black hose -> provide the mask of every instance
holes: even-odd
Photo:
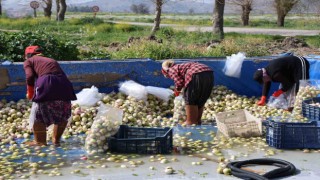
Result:
[[[232,162],[228,163],[227,167],[231,169],[231,172],[233,176],[243,179],[250,180],[265,180],[293,175],[296,173],[296,168],[292,163],[279,159],[266,158],[263,158],[259,159],[253,159],[249,160]],[[241,169],[242,168],[240,167],[246,165],[271,165],[279,167],[279,168],[273,170],[261,175]]]

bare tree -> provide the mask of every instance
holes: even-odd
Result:
[[[249,17],[250,13],[252,10],[252,6],[253,0],[233,0],[229,3],[234,4],[241,7],[242,11],[241,18],[243,27],[244,26],[248,26],[249,24]]]
[[[134,13],[138,14],[139,13],[138,8],[139,7],[135,4],[133,4],[130,6],[130,10]]]
[[[299,1],[294,7],[293,9],[298,13],[303,14],[309,14],[310,12],[313,13],[318,13],[319,11],[320,5],[320,1],[318,0],[302,0],[304,1]]]
[[[59,18],[58,20],[58,16],[60,9],[60,0],[56,0],[56,19],[58,22]]]
[[[284,21],[286,16],[294,6],[295,5],[300,1],[298,0],[275,0],[274,2],[274,6],[276,10],[277,14],[277,25],[283,27],[284,25]]]
[[[2,14],[2,0],[0,0],[0,17]]]
[[[44,11],[44,16],[50,18],[51,18],[52,12],[52,0],[42,0],[43,3],[44,1],[45,7],[43,7]]]
[[[142,3],[138,5],[139,12],[142,14],[149,14],[149,9],[147,5]]]
[[[149,14],[149,10],[146,4],[141,3],[137,5],[136,4],[132,4],[130,8],[132,12],[136,13],[137,14]]]
[[[215,0],[214,8],[213,19],[213,33],[215,34],[219,34],[219,38],[222,39],[224,39],[224,32],[223,28],[224,22],[224,14],[225,0]]]
[[[66,0],[59,0],[59,4],[60,8],[58,13],[57,15],[58,19],[56,20],[60,21],[64,21],[65,17],[65,15],[67,8]]]
[[[189,11],[190,16],[191,15],[195,14],[195,12],[193,8],[190,8]]]
[[[161,18],[162,8],[163,4],[164,4],[170,0],[151,0],[155,5],[156,6],[155,13],[154,25],[151,32],[151,36],[154,36],[157,30],[158,31],[160,28]]]

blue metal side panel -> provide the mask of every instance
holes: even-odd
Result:
[[[317,56],[313,55],[310,55],[307,57],[310,64],[310,79],[319,79],[320,81],[320,57],[318,54]]]
[[[131,79],[143,85],[162,87],[168,87],[173,85],[173,81],[169,79],[164,78],[161,73],[161,65],[162,61],[155,61],[147,59],[136,59],[134,60],[129,60],[113,61],[109,60],[89,61],[59,62],[61,66],[73,84],[76,91],[77,92],[84,88],[94,85],[99,88],[100,92],[108,93],[112,91],[117,91],[119,82]],[[215,81],[215,85],[224,85],[238,94],[250,96],[261,96],[261,86],[252,79],[253,74],[256,69],[266,66],[273,57],[259,57],[255,58],[246,59],[243,64],[240,78],[226,77],[222,71],[225,63],[225,58],[209,58],[187,59],[176,59],[177,63],[189,61],[197,61],[206,64],[214,69]],[[16,63],[9,65],[0,65],[0,69],[6,69],[10,81],[5,89],[0,89],[0,99],[4,98],[8,100],[17,100],[25,98],[26,91],[25,82],[25,76],[22,63]],[[319,64],[320,62],[313,58],[309,59],[311,65],[310,70],[311,79],[320,79]],[[273,84],[270,93],[278,87],[278,84]]]

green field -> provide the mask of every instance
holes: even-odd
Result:
[[[236,33],[226,33],[224,40],[212,48],[208,49],[208,45],[213,41],[217,41],[218,37],[210,32],[189,32],[179,31],[166,27],[157,32],[156,36],[157,40],[147,40],[151,30],[151,26],[136,26],[127,24],[124,22],[145,22],[152,23],[153,15],[111,14],[100,14],[95,18],[89,13],[83,13],[79,14],[71,13],[67,13],[65,21],[61,22],[44,18],[30,18],[12,19],[4,17],[0,18],[0,26],[2,30],[0,33],[0,59],[7,59],[15,61],[23,61],[22,57],[24,47],[31,44],[37,43],[45,47],[48,55],[60,60],[82,60],[108,58],[113,59],[140,58],[164,59],[171,58],[217,57],[224,57],[240,51],[245,52],[248,57],[270,55],[268,49],[268,45],[281,41],[285,37],[266,35],[248,35]],[[211,26],[211,19],[210,15],[162,15],[162,24],[177,24],[207,26]],[[287,17],[285,28],[304,29],[320,29],[320,18],[316,16],[292,16]],[[251,27],[270,28],[277,28],[275,24],[275,17],[271,15],[251,16]],[[235,16],[225,16],[225,26],[241,27],[239,17]],[[320,46],[319,36],[314,37],[299,37],[306,41],[309,46],[319,48]],[[132,42],[128,43],[129,38],[136,39]],[[124,23],[114,23],[110,21],[120,21]],[[51,40],[49,44],[47,39]]]

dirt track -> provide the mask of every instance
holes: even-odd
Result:
[[[224,27],[224,32],[234,32],[252,34],[265,34],[272,35],[291,36],[297,36],[301,35],[306,36],[313,36],[318,35],[320,34],[320,30],[306,30],[286,29],[274,29],[254,28],[249,28],[229,27]],[[191,31],[200,31],[204,32],[208,31],[212,31],[212,27],[186,27],[188,28],[183,28],[184,30]]]
[[[224,27],[224,32],[234,32],[252,34],[267,34],[271,35],[292,36],[297,36],[301,35],[306,36],[311,36],[320,35],[320,30],[307,30],[287,29],[277,29],[257,28],[252,28],[232,27]],[[207,32],[212,31],[212,27],[206,26],[208,27],[202,26],[187,26],[172,24],[161,24],[162,27],[172,27],[176,29],[184,30],[189,31],[196,31]],[[149,23],[131,22],[119,22],[113,21],[113,23],[123,23],[135,25],[149,26],[153,26],[153,23]]]

